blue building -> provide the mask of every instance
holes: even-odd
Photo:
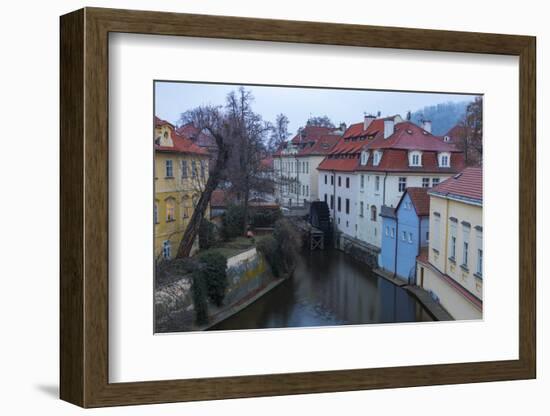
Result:
[[[382,242],[380,260],[380,267],[385,271],[393,274],[411,284],[415,284],[416,264],[416,258],[420,253],[421,248],[428,246],[429,234],[429,203],[428,188],[415,188],[411,187],[406,189],[396,208],[383,206],[381,210],[382,224]]]

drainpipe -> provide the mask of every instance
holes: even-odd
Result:
[[[420,216],[418,216],[418,238],[417,257],[420,253],[421,247],[421,237],[422,239],[421,230],[421,224],[422,220]],[[416,262],[415,260],[414,273],[414,277],[415,281],[415,285],[417,281],[417,274],[416,276],[417,271]]]
[[[332,176],[333,180],[332,179],[333,185],[333,206],[334,220],[334,224],[333,228],[336,227],[337,227],[337,208],[336,210],[337,205],[336,196],[336,175],[334,170],[330,172],[332,172]]]
[[[397,262],[398,250],[399,234],[399,230],[398,223],[399,225],[397,214],[397,212],[395,216],[396,229],[395,238],[396,238],[395,242],[394,257],[394,268],[393,277],[396,278],[397,276]]]
[[[385,172],[383,184],[383,205],[387,204],[386,203],[385,199],[386,193],[386,186],[387,172]]]

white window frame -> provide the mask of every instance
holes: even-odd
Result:
[[[407,186],[407,177],[398,177],[398,190],[399,192],[403,192],[406,190]]]
[[[421,167],[422,165],[422,152],[418,151],[411,151],[409,154],[409,166],[414,167]]]
[[[378,166],[381,160],[382,156],[382,151],[378,151],[378,150],[374,152],[373,159],[373,164],[374,166]]]
[[[443,167],[446,168],[450,167],[451,154],[448,152],[442,152],[438,154],[438,157],[439,167]]]
[[[365,166],[366,164],[367,166],[369,156],[369,152],[367,151],[363,151],[361,154],[361,165]]]
[[[425,188],[429,188],[430,186],[430,178],[428,177],[423,177],[422,180],[422,187]]]
[[[165,177],[170,178],[174,177],[173,164],[173,160],[169,159],[165,160]]]

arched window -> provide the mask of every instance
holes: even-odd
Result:
[[[371,205],[371,209],[370,207],[371,213],[371,221],[376,221],[377,215],[377,209],[375,205]]]
[[[175,202],[174,198],[168,198],[165,200],[166,206],[166,221],[168,222],[175,221]]]

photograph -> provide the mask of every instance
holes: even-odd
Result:
[[[154,333],[308,327],[439,321],[483,320],[483,94],[353,89],[154,80],[153,129],[154,163]]]

